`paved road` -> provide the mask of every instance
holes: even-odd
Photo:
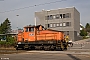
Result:
[[[90,54],[89,54],[87,52],[86,53],[85,52],[82,52],[80,53],[80,52],[71,51],[69,50],[69,51],[27,51],[28,52],[18,53],[18,54],[1,54],[0,57],[1,60],[90,60]],[[90,51],[90,50],[89,51]],[[90,52],[89,52],[90,53]]]
[[[90,49],[90,38],[88,39],[86,39],[78,41],[72,42],[74,43],[72,48],[71,46],[71,49]]]

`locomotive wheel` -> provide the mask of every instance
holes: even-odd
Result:
[[[50,46],[44,46],[44,50],[46,51],[50,51]]]
[[[40,50],[44,50],[44,49],[43,45],[41,48],[40,46]]]
[[[64,51],[64,48],[61,48],[61,51]]]
[[[52,45],[51,47],[50,45],[50,50],[52,51],[56,50],[56,47]]]

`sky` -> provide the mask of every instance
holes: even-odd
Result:
[[[0,0],[0,23],[4,22],[7,17],[9,19],[11,23],[12,29],[17,29],[17,26],[19,28],[23,28],[24,26],[32,24],[30,25],[34,25],[34,15],[35,17],[34,13],[37,11],[41,11],[42,9],[46,10],[55,9],[61,8],[72,7],[74,6],[80,13],[80,23],[84,26],[87,24],[85,23],[90,23],[90,0]],[[60,2],[53,3],[49,4],[46,4],[44,3],[55,2],[56,1],[62,1]],[[40,4],[44,4],[45,5],[38,5]],[[29,7],[32,6],[34,7]],[[25,8],[28,7],[30,8]],[[20,9],[23,8],[25,9]],[[20,16],[17,16],[18,15]]]

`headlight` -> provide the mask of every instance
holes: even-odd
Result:
[[[18,45],[17,46],[18,48]]]
[[[21,44],[21,42],[18,42],[18,44]]]
[[[69,41],[67,42],[71,42],[73,41]]]

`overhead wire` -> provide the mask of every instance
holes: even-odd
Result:
[[[4,13],[13,11],[20,10],[28,8],[33,7],[44,5],[51,4],[59,2],[65,1],[67,0],[61,0],[59,1],[55,1],[46,3],[34,5],[29,6],[21,8],[11,10],[0,12],[0,13]]]

